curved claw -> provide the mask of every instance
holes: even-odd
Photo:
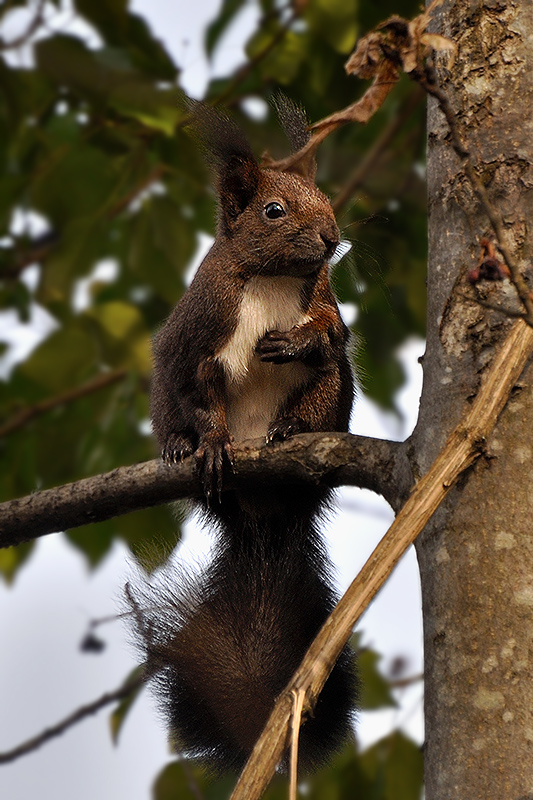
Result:
[[[161,451],[161,459],[168,465],[180,463],[194,452],[194,448],[191,439],[184,434],[176,433],[172,433],[168,437]]]
[[[290,417],[292,418],[274,420],[269,427],[266,438],[267,444],[277,441],[284,441],[294,435],[309,431],[308,425],[301,419],[297,417]]]
[[[216,494],[219,503],[221,503],[225,468],[233,469],[234,459],[232,446],[228,435],[224,436],[216,439],[204,437],[195,453],[198,473],[208,505],[211,505],[213,494]]]

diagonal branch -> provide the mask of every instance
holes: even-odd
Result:
[[[388,577],[407,549],[414,541],[465,470],[472,466],[482,452],[486,440],[492,431],[512,389],[533,353],[533,328],[520,319],[515,323],[488,370],[481,388],[470,409],[452,433],[443,449],[428,472],[418,483],[384,538],[376,548],[316,637],[299,668],[278,700],[232,795],[231,800],[258,800],[267,786],[287,747],[295,693],[305,691],[304,713],[311,713],[320,692],[355,624]]]
[[[189,497],[200,497],[201,489],[192,457],[177,465],[167,466],[160,459],[116,469],[111,472],[0,504],[0,547],[12,546],[46,534],[104,520],[140,509]],[[228,483],[228,487],[244,482],[312,484],[329,486],[354,485],[370,489],[383,495],[394,508],[400,507],[412,484],[412,476],[405,444],[340,433],[314,434],[297,435],[286,442],[274,445],[264,445],[262,440],[251,441],[235,447],[235,471]]]
[[[0,753],[0,764],[9,763],[30,752],[36,750],[51,739],[61,735],[70,728],[87,717],[96,713],[109,704],[125,699],[142,687],[145,680],[144,670],[141,670],[133,676],[127,679],[118,689],[106,693],[96,700],[79,708],[57,724],[46,729],[40,734],[26,741],[9,751]]]
[[[127,374],[127,369],[118,369],[98,376],[87,383],[64,392],[22,409],[0,426],[0,437],[5,436],[22,427],[35,418],[51,410],[68,404],[80,398],[98,391],[122,380]]]
[[[227,103],[228,100],[244,82],[250,74],[270,53],[285,37],[293,24],[301,14],[302,9],[295,7],[292,13],[285,23],[281,25],[271,40],[238,70],[231,82],[222,93],[213,100],[214,104],[218,105]]]
[[[10,41],[4,41],[0,39],[0,51],[5,51],[22,47],[34,34],[43,23],[44,19],[44,9],[46,4],[46,0],[38,0],[38,1],[35,13],[26,30],[14,39]]]
[[[355,192],[372,173],[381,158],[398,132],[412,115],[416,107],[426,95],[419,89],[412,93],[405,105],[399,113],[395,114],[380,135],[366,153],[352,175],[331,203],[336,215],[351,198]]]

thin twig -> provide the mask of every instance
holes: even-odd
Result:
[[[105,373],[84,384],[54,396],[21,410],[0,427],[0,437],[3,437],[24,426],[31,420],[51,410],[68,404],[76,400],[89,395],[124,379],[127,374],[127,369],[120,369],[111,372]]]
[[[411,75],[427,92],[437,100],[439,107],[446,119],[449,128],[452,147],[457,155],[462,160],[465,172],[475,193],[489,220],[498,243],[498,247],[502,254],[511,274],[511,279],[525,310],[523,317],[529,325],[533,325],[533,300],[530,289],[524,279],[509,247],[503,221],[499,212],[491,202],[487,192],[478,174],[472,157],[460,133],[458,121],[447,94],[438,83],[437,74],[433,65],[427,64],[424,69],[414,71]]]
[[[416,107],[421,101],[424,96],[424,92],[420,90],[411,94],[408,101],[399,113],[394,115],[372,146],[366,153],[351,177],[332,201],[332,206],[336,214],[341,210],[374,169],[376,164],[393,139],[396,134],[410,117]]]
[[[302,722],[302,711],[306,693],[302,690],[293,690],[293,709],[291,725],[290,771],[289,800],[297,800],[298,772],[299,733]]]
[[[301,13],[301,9],[296,7],[285,24],[281,26],[269,42],[252,58],[241,67],[237,72],[234,78],[229,85],[214,101],[214,105],[224,104],[233,95],[235,91],[247,78],[254,68],[258,66],[283,39],[289,31],[291,26]]]
[[[34,16],[25,31],[13,40],[9,42],[0,41],[0,51],[4,51],[21,47],[31,38],[43,22],[43,13],[46,2],[46,0],[39,0]]]
[[[106,693],[96,700],[81,707],[57,724],[45,730],[40,734],[30,739],[11,750],[0,754],[0,764],[12,762],[22,756],[37,749],[50,740],[62,734],[67,730],[87,717],[96,713],[109,704],[122,700],[137,690],[143,685],[145,678],[143,673],[132,679],[129,679],[114,691]]]
[[[416,675],[410,676],[404,678],[400,678],[389,681],[389,687],[392,689],[402,689],[423,681],[424,679],[424,675],[425,674],[421,673]]]

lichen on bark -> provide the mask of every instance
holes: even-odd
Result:
[[[533,796],[533,683],[530,679],[533,632],[533,545],[531,540],[533,497],[530,479],[533,463],[533,368],[528,367],[487,444],[486,454],[450,495],[417,542],[423,590],[426,673],[426,800],[498,800]],[[418,425],[414,437],[417,466],[423,474],[478,389],[479,379],[513,320],[474,303],[476,298],[520,309],[509,281],[484,282],[469,288],[467,274],[479,256],[481,237],[493,236],[489,222],[470,186],[460,160],[451,149],[445,120],[434,102],[430,100],[428,162],[430,227],[428,346],[424,362],[425,380]],[[533,216],[533,69],[530,45],[533,35],[533,5],[501,0],[446,0],[437,11],[435,31],[456,41],[458,51],[451,72],[439,65],[439,76],[456,112],[461,131],[492,204],[499,209],[508,245],[531,287],[531,220]]]

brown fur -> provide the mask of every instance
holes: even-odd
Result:
[[[269,443],[305,431],[347,430],[353,397],[353,381],[347,354],[348,332],[342,321],[329,283],[328,263],[338,243],[339,233],[329,201],[313,184],[314,170],[305,175],[260,168],[241,132],[223,114],[201,104],[192,106],[196,127],[215,167],[220,209],[217,237],[188,290],[155,340],[152,421],[164,460],[172,463],[194,453],[205,492],[204,513],[219,532],[212,562],[200,577],[168,576],[163,587],[144,597],[149,610],[136,613],[140,637],[157,680],[173,732],[181,748],[219,768],[242,767],[275,701],[333,606],[334,597],[317,521],[329,498],[328,490],[288,487],[224,491],[224,477],[232,466],[232,439],[263,435]],[[302,760],[308,767],[321,762],[347,735],[354,701],[355,675],[350,653],[346,649],[328,680],[313,717],[302,728]],[[287,126],[295,143],[305,142],[305,123],[293,106],[285,106]]]

